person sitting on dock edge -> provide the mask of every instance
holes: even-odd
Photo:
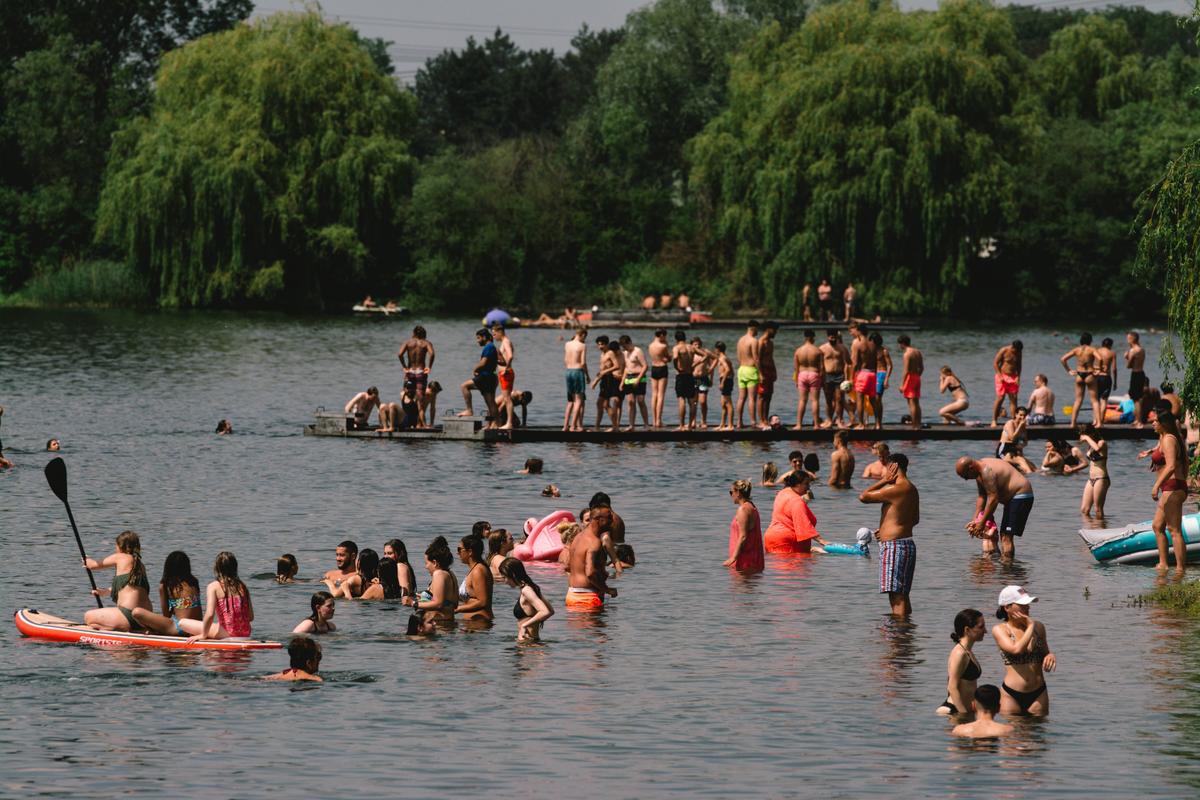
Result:
[[[380,407],[379,391],[377,387],[372,386],[367,389],[356,394],[345,406],[344,413],[352,417],[351,430],[369,430],[369,419],[372,411]]]

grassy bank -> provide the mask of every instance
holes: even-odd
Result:
[[[49,308],[58,307],[131,308],[148,305],[146,286],[141,278],[125,263],[106,260],[77,262],[54,269],[37,272],[18,292],[0,296],[0,306],[9,307]]]
[[[1164,607],[1194,616],[1200,616],[1200,579],[1193,579],[1182,583],[1159,586],[1148,596],[1150,600]]]

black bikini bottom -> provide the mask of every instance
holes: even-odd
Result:
[[[1021,691],[1015,690],[1003,683],[1001,689],[1007,693],[1015,700],[1022,711],[1027,713],[1032,704],[1046,691],[1047,687],[1045,683],[1033,691]]]

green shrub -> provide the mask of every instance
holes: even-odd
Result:
[[[105,260],[72,262],[57,268],[38,270],[19,292],[0,297],[0,305],[15,307],[135,307],[149,303],[148,291],[145,283],[127,263]]]
[[[1150,600],[1164,607],[1194,616],[1200,616],[1200,580],[1190,580],[1183,583],[1163,585],[1156,588],[1149,595]]]

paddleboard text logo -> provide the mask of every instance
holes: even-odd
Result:
[[[107,645],[120,646],[126,644],[118,640],[87,636],[81,636],[78,641],[81,643],[97,645]]]

